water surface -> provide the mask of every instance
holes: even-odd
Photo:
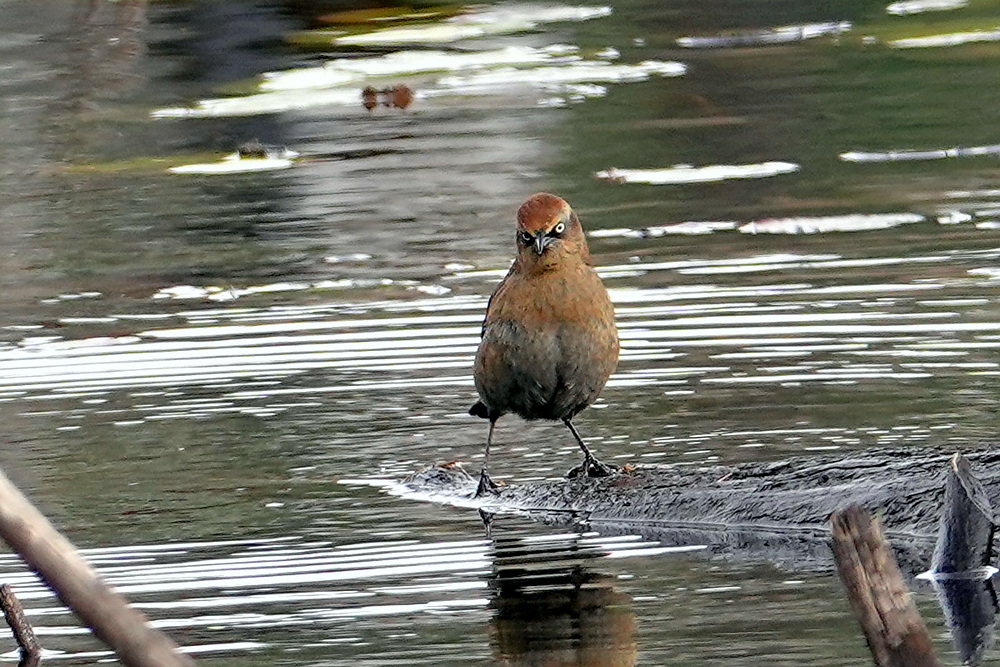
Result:
[[[408,110],[362,107],[359,82],[308,91],[288,110],[217,117],[168,117],[157,113],[249,91],[256,75],[396,53],[398,44],[354,44],[314,51],[288,41],[316,18],[288,3],[15,2],[0,3],[0,155],[0,300],[0,414],[7,429],[0,455],[3,467],[114,583],[204,664],[768,664],[854,665],[868,657],[832,573],[713,557],[710,543],[668,548],[633,537],[578,533],[505,516],[487,537],[475,512],[403,500],[345,479],[398,479],[431,462],[480,463],[486,426],[465,413],[474,398],[471,363],[487,298],[512,255],[512,217],[520,200],[543,189],[570,200],[590,233],[591,250],[615,302],[623,346],[621,363],[599,402],[578,419],[585,438],[602,457],[620,463],[733,463],[888,446],[961,448],[991,440],[996,430],[1000,335],[1000,182],[995,147],[996,52],[989,43],[902,49],[891,41],[984,27],[990,2],[906,17],[872,3],[619,3],[507,33],[417,46],[451,55],[519,49],[542,63],[385,75],[371,85],[410,84],[418,97]],[[577,463],[576,447],[560,425],[501,420],[493,469],[497,478],[521,482],[557,476]],[[68,665],[106,660],[102,650],[11,555],[0,566],[28,608],[42,643]],[[288,169],[244,174],[170,174],[169,166],[214,162],[252,138],[302,154]],[[918,589],[941,654],[952,651],[929,589]],[[595,175],[653,169],[663,185]],[[553,16],[514,2],[491,8],[507,16]]]

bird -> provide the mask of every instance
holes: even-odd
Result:
[[[583,452],[584,463],[568,472],[568,477],[601,477],[613,474],[617,467],[600,463],[583,441],[572,419],[596,399],[618,364],[619,342],[611,298],[592,264],[581,221],[565,200],[551,193],[537,193],[528,198],[516,211],[516,259],[489,299],[474,365],[474,383],[480,399],[471,406],[469,414],[489,420],[485,457],[475,497],[499,490],[488,474],[489,457],[496,421],[510,412],[530,421],[541,419],[563,422]]]

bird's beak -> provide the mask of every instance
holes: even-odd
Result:
[[[548,245],[553,241],[552,237],[548,237],[544,231],[538,231],[535,236],[534,241],[533,248],[537,255],[542,255]]]

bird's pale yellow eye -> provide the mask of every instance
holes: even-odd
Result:
[[[555,226],[553,230],[555,234],[562,234],[565,230],[565,225],[562,221]]]

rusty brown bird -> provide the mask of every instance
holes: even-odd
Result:
[[[597,398],[617,364],[619,345],[612,304],[607,291],[593,267],[581,223],[566,201],[552,194],[538,193],[526,200],[517,211],[516,240],[517,255],[511,268],[490,298],[474,367],[474,380],[480,399],[471,408],[469,413],[489,420],[485,459],[476,496],[497,489],[488,474],[489,455],[496,421],[505,414],[514,413],[528,420],[543,419],[563,421],[584,453],[582,465],[570,471],[569,475],[607,476],[613,469],[597,460],[585,444],[571,420]]]

